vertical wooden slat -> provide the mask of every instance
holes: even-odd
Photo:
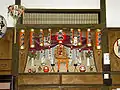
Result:
[[[108,29],[110,30],[108,34],[108,36],[109,42],[108,40],[109,44],[109,48],[110,56],[111,67],[111,71],[116,71],[114,72],[119,71],[120,71],[120,58],[117,57],[114,52],[114,44],[117,39],[120,38],[120,30],[119,32],[120,29]]]
[[[101,8],[100,13],[100,22],[105,28],[106,26],[106,0],[100,0],[100,10]]]

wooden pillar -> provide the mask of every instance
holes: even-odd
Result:
[[[101,6],[100,4],[101,9],[100,16],[101,16],[101,20],[100,21],[103,26],[102,35],[102,57],[103,55],[102,59],[103,63],[102,62],[103,66],[102,65],[103,68],[103,81],[104,85],[112,85],[112,81],[110,71],[111,71],[110,64],[108,64],[104,65],[104,53],[109,53],[108,39],[108,30],[106,28],[106,0],[100,0],[100,2]],[[104,74],[109,74],[109,79],[104,79]],[[110,89],[106,89],[104,90],[108,90]]]
[[[13,48],[12,53],[12,74],[14,78],[14,88],[13,86],[14,90],[18,90],[18,85],[17,87],[18,83],[18,75],[19,61],[19,54],[18,41],[18,37],[19,33],[18,35],[18,30],[16,26],[17,32],[16,30],[16,34],[17,38],[16,36],[17,41],[16,39],[17,44],[16,42],[15,45],[13,40],[13,44],[12,47],[13,45],[12,50]],[[15,0],[15,5],[20,5],[21,4],[21,0]],[[18,24],[20,21],[21,20],[18,20]],[[14,40],[14,35],[13,34],[13,38]],[[14,34],[14,29],[13,32]]]
[[[16,34],[17,38],[16,36],[17,40],[16,42],[18,42],[14,44],[13,42],[13,46],[12,59],[12,63],[13,61],[12,66],[12,73],[13,75],[17,75],[18,73],[18,67],[19,63],[18,65],[19,58],[19,54],[18,41],[18,37],[19,33],[18,35],[18,29],[16,33],[17,35]],[[15,0],[15,4],[18,5],[20,5],[21,0]],[[14,34],[13,36],[14,39]],[[13,32],[14,33],[14,29]],[[17,27],[16,28],[17,30]]]

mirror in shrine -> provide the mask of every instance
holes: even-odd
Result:
[[[114,52],[117,57],[120,58],[120,39],[117,39],[114,44]]]
[[[94,59],[94,56],[92,42],[92,37],[90,29],[87,30],[83,32],[79,29],[74,30],[72,29],[68,30],[70,32],[66,32],[67,30],[62,30],[60,29],[55,31],[55,29],[53,33],[51,29],[46,30],[48,31],[47,32],[43,32],[45,31],[41,29],[36,33],[34,29],[31,29],[29,33],[29,45],[28,54],[26,62],[25,73],[32,73],[51,72],[97,72],[96,63]]]

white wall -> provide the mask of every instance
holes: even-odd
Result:
[[[106,17],[107,21],[106,24],[107,22],[107,27],[120,27],[120,0],[106,0]]]
[[[9,18],[7,14],[8,10],[7,8],[10,4],[11,5],[15,3],[14,1],[16,0],[2,0],[2,2],[0,4],[0,16],[1,14],[4,18],[5,16],[5,18],[7,22],[7,27],[13,27],[13,20],[10,16]]]
[[[100,0],[21,0],[22,5],[23,5],[28,8],[40,8],[55,9],[99,9],[100,7]]]

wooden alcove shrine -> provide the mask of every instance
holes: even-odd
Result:
[[[58,12],[77,13],[84,13],[88,12],[92,13],[96,12],[99,13],[99,23],[97,24],[33,24],[25,24],[21,23],[22,19],[20,19],[18,24],[17,27],[17,42],[15,45],[13,42],[14,32],[14,28],[7,27],[7,32],[1,40],[0,38],[0,75],[13,75],[15,78],[15,85],[14,90],[112,90],[118,88],[120,88],[120,59],[114,54],[113,50],[113,46],[116,39],[120,38],[119,33],[120,35],[120,28],[106,28],[106,23],[105,4],[105,0],[101,0],[101,8],[97,10],[93,10],[89,9],[88,10],[84,9],[80,10],[54,10],[26,9],[25,13],[37,13],[43,12],[41,13],[50,12],[55,12],[60,13]],[[90,28],[92,31],[93,48],[95,61],[96,61],[97,72],[54,72],[42,73],[44,72],[38,73],[24,73],[24,69],[25,69],[27,55],[29,44],[29,39],[28,41],[29,36],[29,32],[31,28],[34,28],[36,31],[40,29],[44,29],[45,34],[49,28],[54,29],[53,32],[57,32],[55,30],[67,28],[72,28],[77,29],[79,28],[83,30],[84,33],[87,28]],[[102,48],[100,54],[101,55],[98,55],[98,51],[95,47],[95,30],[97,29],[101,29],[102,33]],[[20,51],[19,46],[19,33],[21,29],[24,29],[26,33],[25,36],[25,49]],[[104,53],[109,53],[110,55],[110,64],[106,66],[103,62],[103,57]],[[104,74],[109,74],[110,77],[108,79],[104,79]],[[16,4],[20,5],[20,2],[16,0]],[[63,30],[67,33],[69,33],[69,30]]]
[[[120,86],[119,63],[120,62],[118,57],[114,54],[113,49],[113,45],[116,40],[116,39],[120,38],[119,35],[119,28],[105,28],[107,34],[108,32],[107,40],[108,41],[103,43],[108,43],[105,45],[109,45],[106,47],[109,47],[110,59],[111,63],[110,66],[111,68],[109,72],[111,74],[112,84],[109,86],[105,86],[103,76],[103,72],[105,72],[106,71],[102,69],[102,71],[97,73],[86,73],[88,72],[83,73],[79,72],[80,73],[57,73],[59,72],[53,73],[41,73],[37,74],[33,73],[34,74],[28,73],[29,74],[24,73],[20,73],[22,72],[22,68],[19,68],[19,72],[20,71],[18,75],[16,75],[16,82],[18,82],[18,84],[19,90],[23,89],[24,90],[35,90],[33,89],[42,90],[57,90],[55,89],[59,90],[61,85],[63,90],[73,90],[71,89],[80,90],[90,90],[88,89],[97,90],[111,90],[117,88],[119,88]],[[9,29],[6,34],[0,41],[3,45],[0,46],[1,47],[0,54],[1,52],[0,63],[1,65],[0,70],[0,74],[3,75],[8,75],[12,74],[15,76],[13,73],[13,67],[12,67],[15,63],[12,58],[12,46],[13,38],[12,40],[13,34],[13,28],[7,28]],[[103,37],[105,37],[104,35]],[[14,53],[13,55],[15,55]],[[21,63],[23,63],[22,61]],[[107,70],[106,72],[108,72]],[[46,81],[47,79],[47,83]],[[93,81],[94,79],[94,83]],[[7,48],[8,47],[10,48]]]

